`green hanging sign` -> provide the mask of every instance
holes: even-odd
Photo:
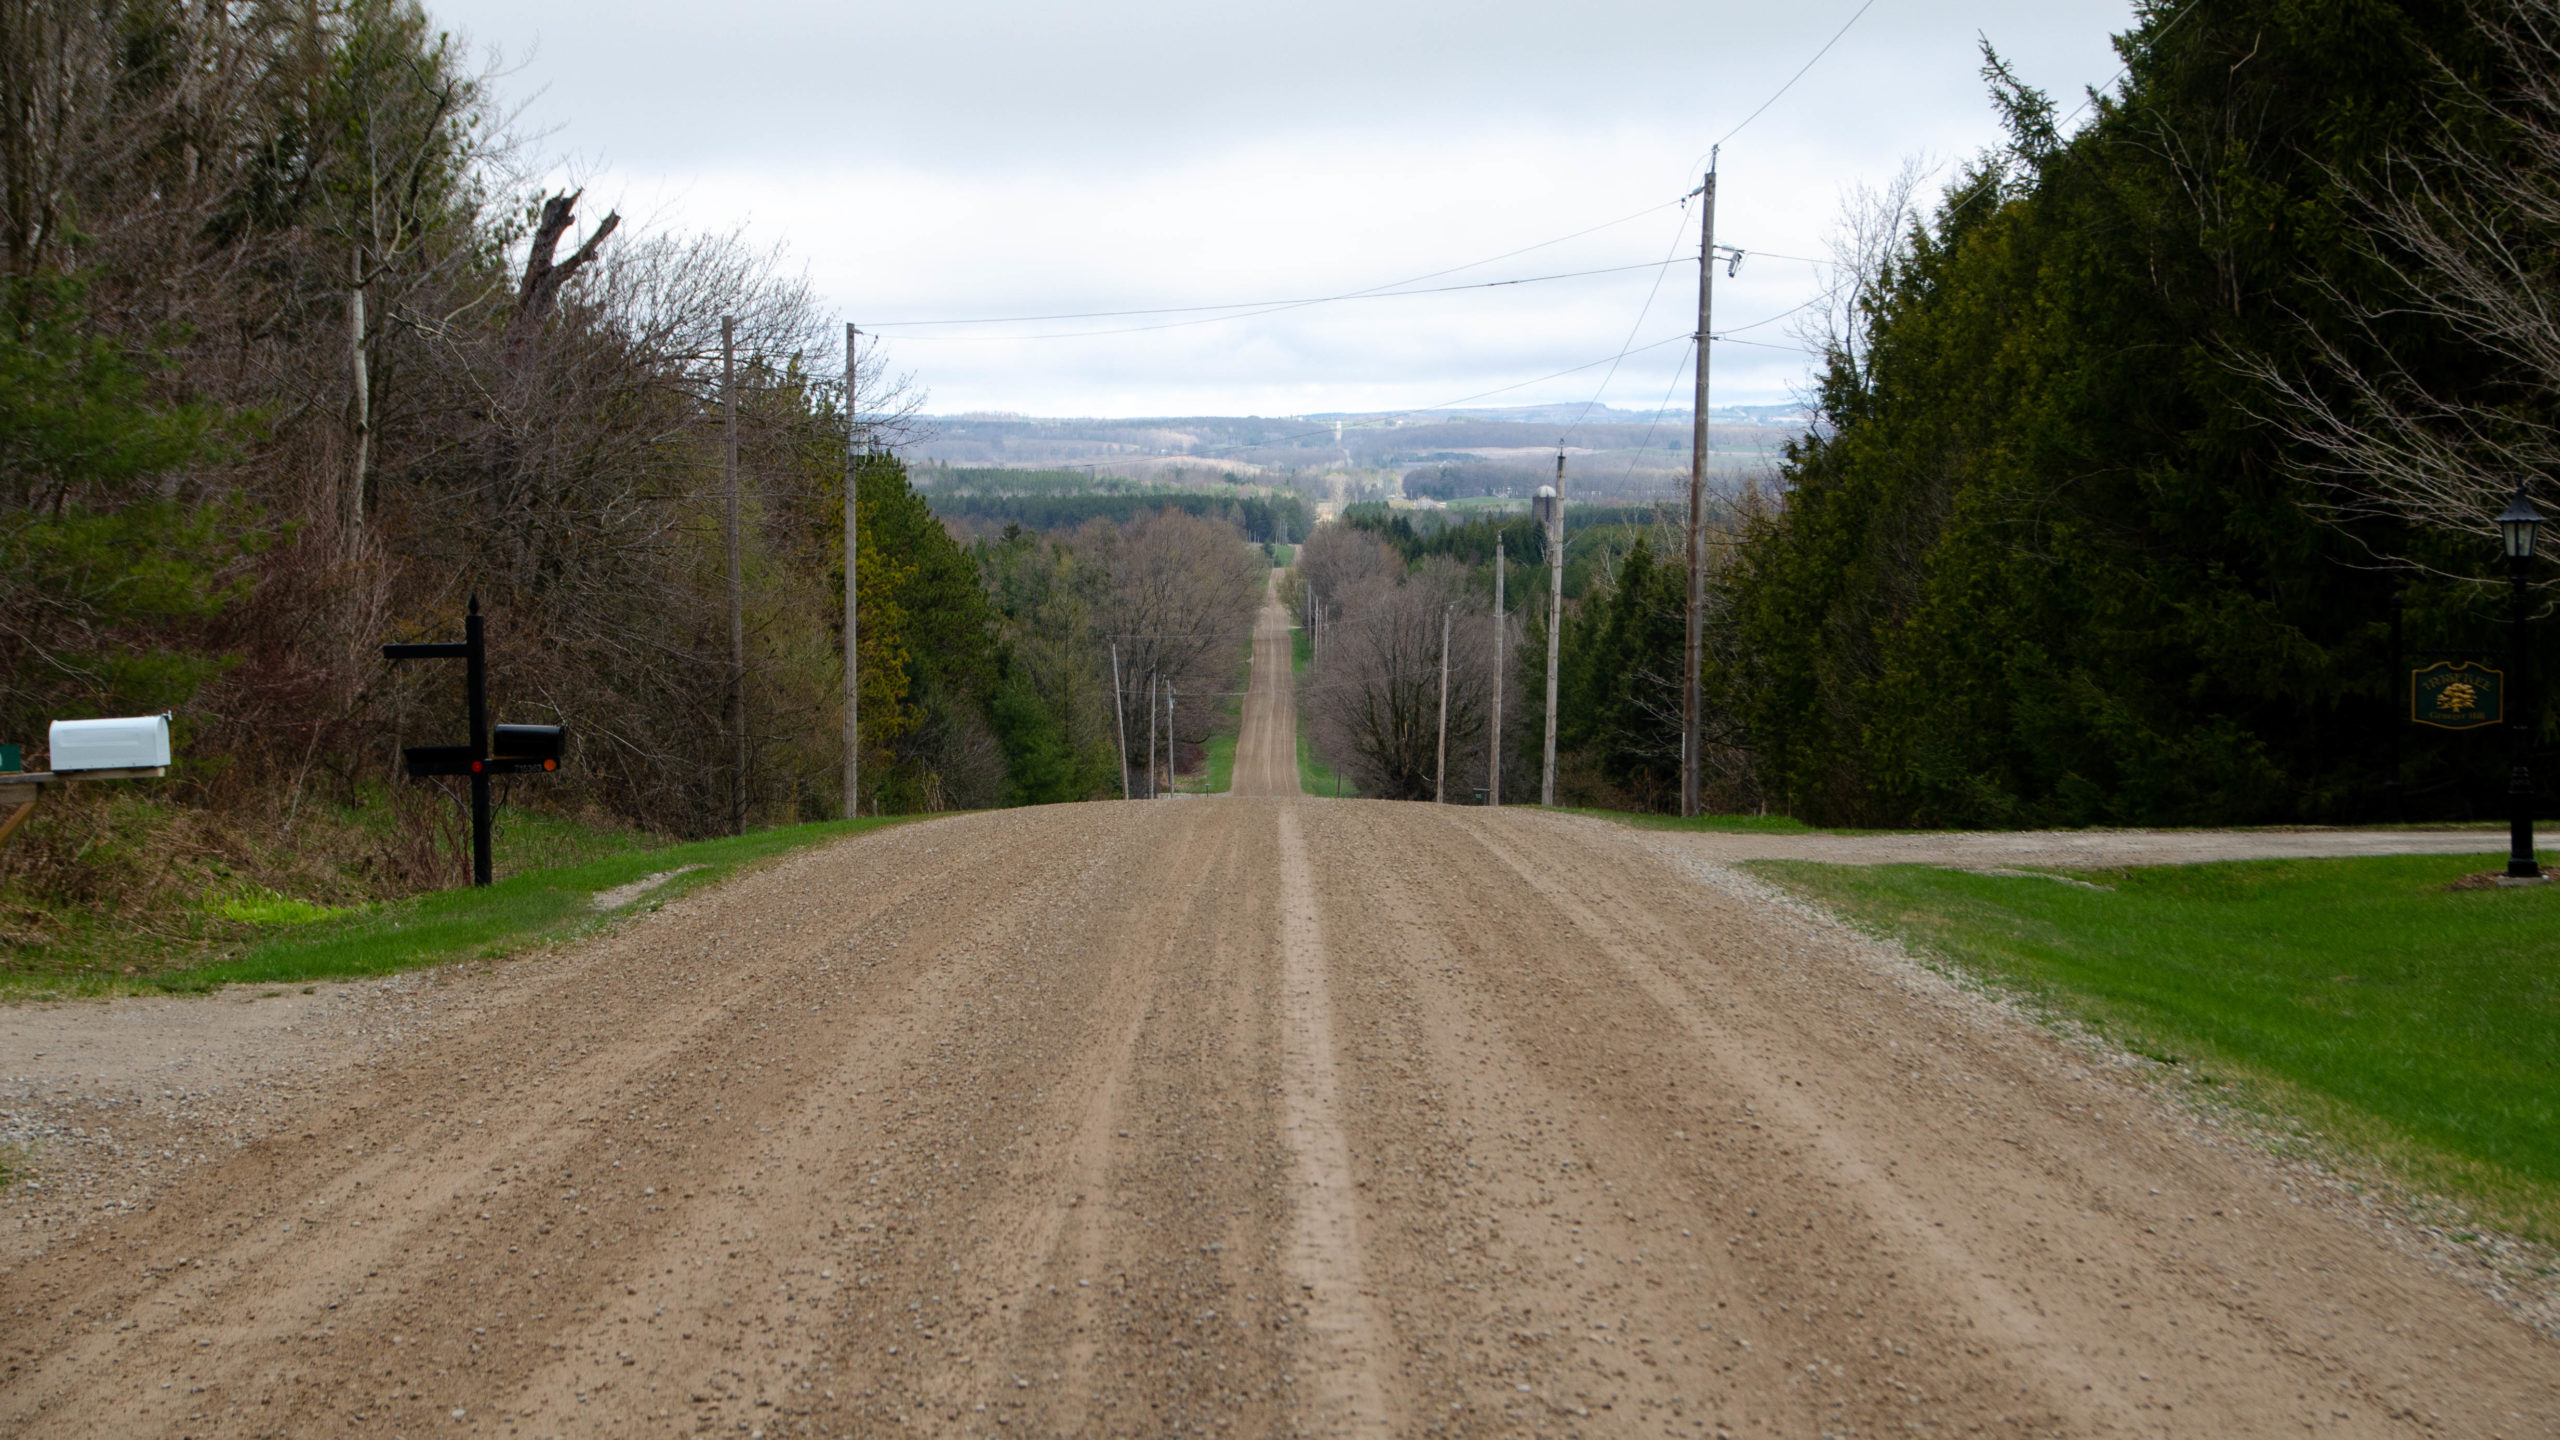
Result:
[[[2504,720],[2504,673],[2481,663],[2442,661],[2412,671],[2412,721],[2417,724],[2452,730],[2467,730],[2501,725]]]

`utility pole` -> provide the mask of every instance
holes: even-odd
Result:
[[[1119,765],[1124,800],[1134,798],[1130,783],[1130,773],[1126,753],[1125,690],[1122,681],[1116,641],[1111,644],[1112,671],[1114,679],[1115,731],[1117,737]]]
[[[1553,499],[1549,508],[1547,546],[1550,560],[1551,600],[1546,669],[1546,711],[1541,805],[1552,807],[1555,803],[1556,749],[1564,547],[1565,455],[1559,449]]]
[[[2391,600],[2390,641],[2392,679],[2386,702],[2389,765],[2385,791],[2385,821],[2395,825],[2403,822],[2403,785],[2402,732],[2407,725],[2411,701],[2408,692],[2411,683],[2407,666],[2404,633],[2405,592],[2395,585]]]
[[[731,656],[729,709],[733,741],[733,782],[731,802],[733,833],[743,834],[747,777],[747,743],[745,721],[745,661],[743,637],[743,597],[740,528],[739,423],[735,376],[734,317],[724,316],[721,321],[723,366],[722,389],[725,416],[724,469],[726,484],[725,540],[726,544],[729,631]]]
[[[1435,804],[1445,804],[1445,783],[1450,641],[1454,607],[1444,607],[1443,644],[1441,653],[1437,747],[1435,771]]]
[[[1171,797],[1178,792],[1178,775],[1176,771],[1176,746],[1175,729],[1176,689],[1168,682],[1165,695],[1165,720],[1166,730],[1165,753],[1165,795]]]
[[[1705,601],[1704,506],[1709,433],[1712,279],[1716,254],[1714,226],[1717,191],[1717,153],[1711,149],[1710,167],[1701,185],[1701,247],[1695,356],[1692,460],[1690,477],[1687,545],[1688,573],[1684,654],[1681,812],[1684,817],[1695,817],[1700,811],[1699,765],[1702,703],[1703,619]]]
[[[1490,739],[1488,805],[1497,808],[1501,805],[1500,791],[1502,768],[1502,729],[1505,645],[1507,637],[1505,603],[1505,578],[1506,560],[1503,538],[1497,533],[1497,551],[1495,573],[1495,601],[1493,619],[1493,678]]]
[[[1149,750],[1146,767],[1149,784],[1149,799],[1156,798],[1157,709],[1155,703],[1158,690],[1158,684],[1156,674],[1151,670],[1148,708],[1149,720]]]
[[[857,352],[858,328],[849,321],[845,327],[845,378],[848,431],[844,478],[844,592],[843,809],[845,818],[855,818],[859,812],[859,778],[857,556],[857,501],[860,437],[858,417]]]

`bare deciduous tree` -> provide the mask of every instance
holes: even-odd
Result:
[[[1198,745],[1218,718],[1227,693],[1237,688],[1250,654],[1251,630],[1268,572],[1232,526],[1170,509],[1143,518],[1123,532],[1094,521],[1078,535],[1081,545],[1108,577],[1103,606],[1103,639],[1120,647],[1124,702],[1132,723],[1129,755],[1133,774],[1143,775],[1149,679],[1173,687],[1176,703],[1171,722],[1177,742]]]
[[[2440,123],[2424,150],[2392,155],[2368,173],[2339,177],[2359,213],[2366,256],[2401,279],[2395,294],[2351,293],[2332,281],[2324,296],[2340,318],[2330,325],[2305,323],[2306,365],[2255,355],[2234,363],[2262,386],[2268,401],[2258,411],[2304,454],[2330,514],[2343,521],[2378,518],[2458,533],[2494,534],[2492,517],[2519,486],[2547,485],[2560,471],[2560,193],[2560,0],[2482,0],[2480,18],[2509,79],[2504,94],[2480,94],[2447,69],[2440,76],[2477,123]],[[2448,373],[2411,357],[2448,346],[2488,358],[2491,365]]]
[[[1307,678],[1306,706],[1316,746],[1367,795],[1386,799],[1431,800],[1435,793],[1441,753],[1440,700],[1445,635],[1448,675],[1447,728],[1450,793],[1463,795],[1473,788],[1485,746],[1492,685],[1493,647],[1481,604],[1467,589],[1464,569],[1439,556],[1407,570],[1393,551],[1366,534],[1337,538],[1345,527],[1328,527],[1309,546],[1312,571],[1333,586],[1325,601],[1330,615],[1323,657]]]
[[[1863,389],[1867,375],[1867,342],[1875,309],[1889,286],[1895,269],[1908,254],[1921,213],[1915,198],[1935,170],[1923,158],[1912,157],[1882,185],[1857,184],[1843,193],[1840,213],[1827,244],[1831,256],[1823,291],[1791,330],[1807,349],[1831,362],[1854,389]]]

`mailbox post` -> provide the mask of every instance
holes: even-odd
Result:
[[[476,595],[470,600],[464,641],[385,644],[383,652],[385,660],[458,659],[465,661],[469,740],[465,745],[417,746],[404,749],[407,774],[412,778],[467,774],[472,787],[473,885],[486,886],[492,883],[492,836],[490,782],[495,775],[557,771],[565,749],[565,734],[558,726],[498,725],[492,730],[488,717],[483,620]]]
[[[0,830],[0,842],[5,842],[32,812],[45,791],[75,780],[110,780],[164,777],[171,762],[170,715],[53,721],[49,731],[50,771],[26,772],[21,769],[21,746],[0,746]]]

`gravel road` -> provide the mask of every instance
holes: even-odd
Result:
[[[2076,1049],[1778,902],[1678,837],[1535,813],[1295,798],[1282,616],[1267,610],[1234,797],[1213,803],[1076,805],[960,817],[860,836],[681,900],[563,955],[435,983],[492,996],[345,1063],[254,1138],[0,1266],[0,1435],[1883,1435],[2560,1435],[2560,1350],[2487,1295]]]

